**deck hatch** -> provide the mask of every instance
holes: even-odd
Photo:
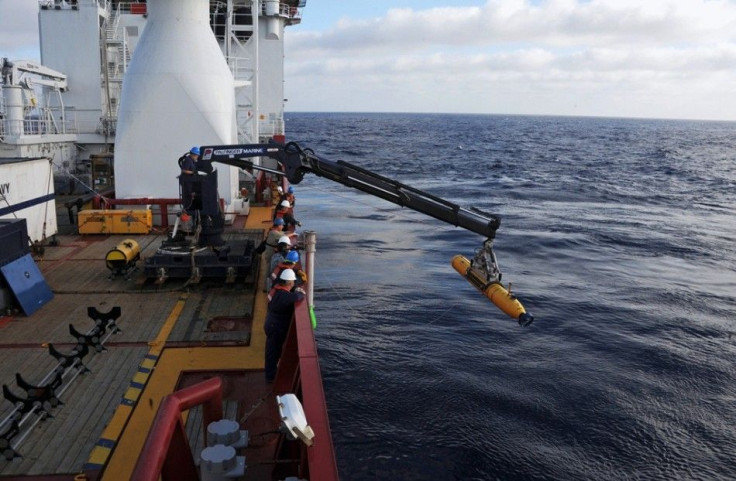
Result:
[[[206,332],[240,332],[244,331],[249,333],[251,329],[252,319],[250,316],[217,316],[210,319],[207,323]]]

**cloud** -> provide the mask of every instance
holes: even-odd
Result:
[[[0,0],[0,57],[8,57],[12,59],[20,59],[24,58],[39,59],[38,42],[38,2],[27,0],[22,1]]]
[[[544,113],[595,115],[653,116],[736,119],[736,93],[731,92],[736,81],[736,0],[485,0],[463,0],[476,5],[418,9],[392,8],[380,17],[364,19],[343,18],[326,31],[286,31],[286,90],[290,110],[355,110]],[[0,57],[38,59],[37,2],[30,0],[0,0]],[[309,26],[309,6],[302,27]]]
[[[438,47],[542,44],[552,48],[578,46],[638,45],[642,43],[653,45],[700,43],[712,41],[733,41],[736,37],[736,4],[723,0],[595,0],[585,2],[570,0],[547,0],[537,4],[521,0],[490,0],[480,7],[447,7],[422,10],[404,9],[390,9],[384,17],[365,20],[342,19],[334,28],[324,32],[295,32],[286,38],[290,48],[329,52],[333,54],[348,54],[361,51],[393,50],[424,50]]]
[[[390,99],[390,110],[481,112],[551,113],[593,115],[669,116],[705,118],[736,118],[736,97],[728,92],[736,79],[736,3],[723,0],[551,0],[535,2],[524,0],[489,0],[480,6],[389,10],[383,17],[365,20],[344,19],[325,32],[299,31],[287,36],[287,90],[292,90],[289,81],[296,82],[290,108],[309,110],[375,110],[381,104],[375,99]],[[723,97],[720,105],[710,98],[717,91]],[[331,95],[321,95],[315,91],[327,87]],[[679,106],[681,114],[672,114],[673,104]],[[324,108],[319,108],[318,101],[325,101]]]
[[[563,53],[557,53],[541,48],[519,49],[493,53],[452,54],[440,52],[422,55],[371,56],[348,58],[336,58],[325,60],[313,59],[302,61],[287,61],[287,71],[290,77],[298,78],[303,75],[321,75],[347,78],[379,73],[383,78],[427,75],[440,76],[449,72],[458,76],[487,73],[499,78],[523,74],[553,72],[573,78],[581,72],[597,72],[602,77],[610,73],[643,72],[657,72],[677,77],[684,75],[696,76],[716,71],[736,72],[736,44],[722,44],[711,47],[678,48],[668,47],[658,47],[626,50],[607,48],[591,48]]]

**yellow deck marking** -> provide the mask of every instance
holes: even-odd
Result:
[[[265,334],[263,330],[263,325],[265,320],[267,305],[267,299],[265,295],[257,295],[254,303],[250,348],[261,353],[265,353]],[[252,208],[247,219],[245,227],[251,229],[255,229],[259,228],[270,229],[273,212],[272,208],[260,207]],[[258,280],[256,285],[259,289],[263,284],[263,279],[267,274],[267,266],[260,265]]]
[[[92,451],[85,467],[90,468],[99,468],[105,464],[111,452],[127,423],[134,406],[142,391],[142,387],[151,375],[151,371],[160,355],[164,343],[174,326],[184,307],[188,294],[183,294],[178,300],[155,339],[151,344],[153,346],[139,366],[139,371],[135,374],[131,384],[140,385],[141,387],[129,387],[123,395],[122,400]]]
[[[182,296],[175,306],[155,340],[150,343],[151,349],[139,367],[151,372],[146,383],[140,383],[141,371],[134,376],[132,384],[145,384],[142,393],[136,387],[130,387],[124,398],[135,395],[137,402],[134,406],[120,405],[91,455],[88,463],[100,467],[108,462],[102,480],[129,479],[139,455],[162,398],[171,393],[175,388],[183,371],[210,370],[241,370],[264,369],[265,335],[263,331],[267,302],[265,295],[255,295],[250,346],[165,348],[165,343],[183,308],[187,297]],[[250,210],[245,229],[269,229],[273,208],[255,207]],[[261,265],[256,286],[261,286],[266,269]]]

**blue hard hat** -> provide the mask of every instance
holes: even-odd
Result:
[[[194,146],[190,149],[190,153],[196,155],[200,155],[200,149],[198,146]]]
[[[284,219],[280,217],[276,218],[275,217],[273,224],[275,226],[279,226],[284,225]]]
[[[291,250],[286,256],[285,260],[289,262],[295,263],[299,261],[299,255],[297,251],[293,250]]]
[[[294,188],[290,186],[289,188],[288,186],[288,193],[292,193],[294,192]]]

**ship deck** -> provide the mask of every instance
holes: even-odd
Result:
[[[0,477],[11,479],[16,476],[65,475],[58,479],[72,479],[75,474],[86,473],[86,479],[129,479],[162,397],[216,374],[222,377],[225,415],[249,429],[253,440],[245,452],[248,466],[244,479],[271,479],[280,436],[265,434],[278,428],[279,422],[272,386],[265,384],[263,372],[265,296],[260,293],[259,270],[228,285],[221,280],[190,284],[172,278],[160,285],[143,277],[142,266],[127,279],[121,275],[111,279],[104,256],[124,239],[131,238],[140,245],[142,258],[153,254],[164,238],[164,233],[144,235],[57,235],[58,245],[48,247],[36,261],[55,297],[28,318],[22,314],[0,317],[0,381],[14,393],[26,397],[14,380],[17,372],[28,382],[38,384],[59,364],[49,353],[49,343],[62,353],[70,353],[77,343],[70,333],[70,323],[78,332],[87,333],[95,324],[86,311],[92,306],[102,313],[119,306],[122,314],[115,322],[120,332],[108,336],[100,353],[93,349],[82,361],[89,371],[70,369],[57,393],[62,405],[48,409],[49,418],[31,414],[26,424],[39,420],[18,446],[19,434],[9,444],[19,455],[11,460],[0,457]],[[252,208],[247,220],[239,216],[227,235],[260,240],[270,223],[270,208]],[[195,452],[202,447],[201,409],[191,409],[187,428]],[[8,400],[0,404],[0,420],[9,420],[15,408]]]

